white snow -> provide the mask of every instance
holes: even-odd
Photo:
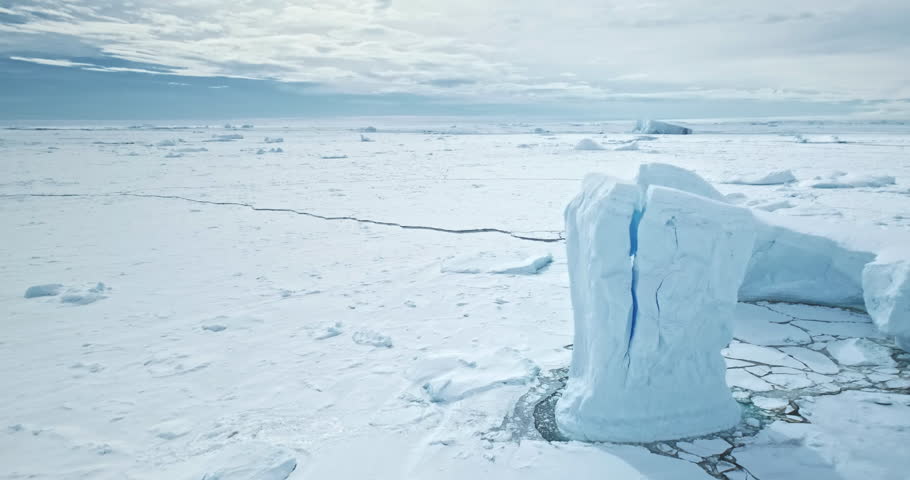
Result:
[[[763,174],[737,177],[729,180],[725,183],[735,184],[752,185],[780,185],[790,183],[797,181],[791,170],[782,170]]]
[[[584,138],[577,143],[574,148],[576,150],[604,150],[605,148],[601,145],[593,140],[589,138]]]
[[[611,478],[712,480],[711,465],[727,470],[732,464],[675,448],[597,443],[541,441],[531,410],[572,360],[573,324],[562,212],[586,172],[596,170],[631,179],[645,154],[583,155],[570,149],[581,138],[631,139],[628,122],[544,123],[361,118],[257,121],[255,132],[222,130],[225,119],[131,127],[114,123],[59,122],[50,130],[29,129],[30,121],[0,132],[0,217],[9,230],[0,245],[0,302],[4,315],[0,347],[0,471],[11,478],[199,478],[243,468],[263,475],[293,458],[297,465],[286,478],[493,479]],[[910,166],[906,165],[907,125],[850,120],[821,122],[781,121],[774,127],[725,120],[688,123],[699,135],[661,135],[648,161],[670,162],[714,182],[738,176],[791,169],[801,181],[778,187],[707,185],[723,195],[744,192],[753,208],[788,201],[790,208],[754,213],[794,231],[831,239],[830,255],[816,257],[805,276],[841,272],[846,285],[799,280],[797,268],[789,272],[801,298],[853,299],[855,310],[759,302],[747,314],[759,320],[746,341],[780,340],[778,323],[808,330],[813,344],[735,345],[726,378],[747,416],[737,429],[684,442],[721,438],[733,445],[730,457],[760,478],[903,479],[910,468],[901,452],[909,442],[910,397],[882,390],[908,388],[910,354],[898,352],[864,311],[863,269],[870,263],[890,264],[907,260]],[[504,262],[551,253],[553,262],[533,275],[454,274],[439,271],[441,262],[491,251]],[[896,363],[850,366],[832,362],[826,344],[860,336],[889,349]],[[810,179],[833,170],[894,177],[897,186],[815,190]],[[428,378],[445,401],[435,402],[409,374],[440,355],[465,361],[439,373],[457,380],[448,389]],[[282,210],[456,230],[491,228],[554,241],[532,242],[496,232],[459,234],[313,217]],[[107,298],[81,307],[59,301],[68,288],[83,294],[103,279]],[[393,349],[354,343],[352,334],[368,329],[395,340]],[[777,257],[780,271],[823,244],[792,235],[811,245]],[[359,143],[358,128],[382,121],[382,143]],[[64,284],[58,296],[23,298],[27,286]],[[852,143],[793,143],[793,131],[821,141],[833,133]],[[767,397],[794,402],[800,411],[763,410]],[[293,145],[293,153],[255,158],[256,148]],[[754,438],[755,431],[778,430],[777,420],[793,429],[793,434]],[[248,139],[205,143],[217,133],[244,133]],[[523,381],[520,358],[533,363],[541,372]],[[177,147],[155,147],[158,140],[182,137]],[[492,387],[454,401],[461,391],[484,385]],[[749,474],[733,466],[726,478],[747,479]],[[168,151],[188,154],[178,162],[162,158]],[[504,369],[484,384],[485,369]],[[285,137],[285,143],[265,145],[265,137]],[[517,353],[497,357],[504,346]],[[791,391],[781,385],[811,385]]]
[[[692,133],[692,129],[656,120],[639,120],[634,130],[635,133],[650,134],[667,134],[684,135]]]
[[[639,146],[636,140],[631,142],[626,143],[613,148],[614,151],[635,151],[639,150]]]

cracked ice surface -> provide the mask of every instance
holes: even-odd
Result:
[[[905,419],[910,418],[908,361],[862,312],[779,303],[750,305],[758,326],[732,332],[738,340],[786,353],[813,369],[760,364],[761,358],[728,359],[730,370],[763,383],[764,392],[732,387],[744,411],[743,424],[703,438],[634,445],[547,441],[537,432],[551,425],[541,395],[555,401],[571,355],[572,330],[566,258],[560,239],[563,209],[587,171],[662,160],[695,170],[712,181],[789,169],[802,181],[835,169],[896,176],[896,186],[824,190],[799,182],[778,186],[716,186],[724,194],[738,194],[743,204],[789,204],[774,214],[804,224],[819,218],[865,237],[884,232],[895,245],[910,246],[895,234],[909,227],[910,169],[898,161],[910,145],[906,125],[782,123],[773,127],[729,123],[693,125],[698,135],[652,137],[640,152],[575,152],[572,147],[584,136],[615,147],[630,125],[469,125],[415,120],[404,128],[389,120],[372,119],[343,124],[275,122],[232,142],[206,142],[221,126],[173,129],[80,127],[66,130],[1,130],[0,216],[8,227],[0,248],[0,298],[4,313],[0,343],[0,477],[137,479],[198,478],[235,472],[284,477],[292,457],[297,464],[287,479],[492,478],[514,480],[566,478],[735,479],[760,478],[904,479],[909,468],[901,453],[910,442]],[[442,273],[448,258],[480,258],[477,252],[491,252],[509,262],[540,247],[554,256],[551,264],[534,275]],[[838,366],[826,344],[859,336],[891,349],[896,366]],[[100,281],[106,283],[105,299],[84,306],[60,302],[59,296],[23,298],[28,286],[53,284],[86,290]],[[788,391],[755,375],[805,376],[813,385]],[[826,139],[831,130],[852,143],[794,143],[781,129]],[[353,334],[369,330],[393,339],[392,349],[354,343]],[[265,135],[285,138],[283,155],[254,156]],[[792,426],[792,434],[751,443],[750,439],[776,422]],[[423,385],[450,382],[451,401],[435,402]],[[760,332],[772,322],[804,329],[813,342],[803,346],[790,329]],[[183,158],[167,158],[158,141],[181,137]],[[818,370],[796,347],[817,353],[830,361]],[[430,379],[416,383],[410,374],[429,365],[439,367]],[[358,129],[375,122],[374,142],[360,142]],[[523,358],[542,371],[522,386],[527,371]],[[555,242],[548,245],[520,240],[503,232]]]
[[[732,338],[729,319],[736,303],[737,291],[753,248],[752,218],[749,211],[675,189],[646,183],[650,175],[641,175],[638,185],[620,183],[605,177],[589,177],[582,192],[566,210],[568,258],[576,323],[575,346],[567,389],[557,407],[556,418],[562,431],[573,438],[588,440],[649,441],[708,433],[731,427],[739,421],[740,412],[724,382],[724,364],[718,351]]]

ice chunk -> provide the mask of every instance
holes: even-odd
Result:
[[[896,184],[896,178],[892,176],[852,175],[836,175],[827,179],[823,179],[809,185],[813,188],[824,189],[851,188],[857,188],[861,187],[872,188],[882,187]]]
[[[689,128],[676,125],[660,121],[652,120],[639,120],[636,125],[634,133],[651,134],[674,134],[683,135],[692,134],[692,130]]]
[[[48,296],[55,296],[59,294],[63,288],[63,284],[45,284],[41,285],[30,286],[26,291],[24,295],[25,298],[32,298]]]
[[[109,290],[104,283],[98,282],[95,286],[85,289],[86,290],[72,289],[68,290],[61,298],[61,302],[76,305],[85,305],[90,304],[102,299],[107,298],[105,292]]]
[[[827,347],[828,352],[834,357],[836,361],[842,365],[853,366],[893,366],[894,362],[891,356],[891,351],[886,347],[880,345],[870,340],[862,338],[852,338],[829,343]]]
[[[657,163],[649,163],[640,165],[635,182],[643,188],[652,185],[664,186],[722,202],[726,201],[724,196],[708,182],[693,171],[667,164]]]
[[[428,358],[423,360],[409,372],[409,376],[428,398],[433,403],[450,403],[497,388],[509,385],[524,385],[537,376],[539,369],[532,361],[523,356],[516,350],[509,348],[504,348],[497,351],[475,356],[469,360],[457,355],[441,355]]]
[[[704,434],[731,427],[739,422],[740,412],[725,382],[725,364],[719,352],[731,339],[730,318],[754,241],[751,211],[674,189],[658,186],[642,187],[621,183],[604,176],[587,178],[582,192],[566,209],[567,247],[576,330],[572,364],[566,389],[557,406],[556,417],[562,433],[579,440],[643,442]]]
[[[480,274],[484,273],[518,275],[532,275],[537,273],[552,262],[552,255],[548,253],[538,253],[516,252],[505,253],[489,252],[478,252],[480,253],[451,258],[444,262],[441,268],[442,273]]]
[[[739,293],[740,301],[767,300],[837,306],[863,306],[862,272],[865,265],[875,258],[874,254],[849,248],[833,239],[796,230],[777,222],[772,213],[756,212],[757,239],[747,273]]]
[[[796,179],[791,170],[782,170],[773,172],[763,175],[744,176],[735,178],[728,181],[727,183],[733,184],[756,185],[780,185],[795,182]]]
[[[781,350],[802,363],[815,372],[823,374],[835,374],[839,372],[840,368],[826,356],[822,353],[801,347],[783,347]]]
[[[603,146],[591,139],[586,138],[579,141],[574,148],[576,150],[604,150]]]
[[[905,350],[910,350],[910,261],[878,261],[867,264],[863,270],[862,276],[864,297],[866,309],[876,325],[881,331],[889,335],[894,335],[899,346]]]
[[[639,150],[639,146],[636,140],[613,148],[614,151],[635,151]]]
[[[355,332],[352,336],[352,340],[356,343],[362,345],[366,345],[383,348],[392,348],[393,345],[391,337],[379,333],[371,330],[363,330]]]

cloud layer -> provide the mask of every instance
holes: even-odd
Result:
[[[910,3],[885,0],[714,2],[705,0],[641,1],[567,0],[563,2],[528,0],[521,2],[474,0],[435,3],[418,0],[255,0],[198,0],[106,2],[94,0],[14,0],[0,7],[0,53],[20,61],[113,72],[168,73],[191,77],[219,76],[307,83],[329,91],[362,94],[408,93],[504,103],[579,100],[719,99],[832,102],[896,101],[910,97],[910,28]]]

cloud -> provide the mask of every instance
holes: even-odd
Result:
[[[74,62],[69,60],[61,59],[50,59],[30,57],[10,56],[9,58],[13,60],[45,65],[63,67],[88,67],[92,68],[97,66],[93,64],[89,63]]]
[[[0,9],[0,49],[23,61],[112,72],[165,73],[191,77],[217,76],[312,84],[340,92],[360,94],[395,93],[448,96],[476,100],[519,101],[650,98],[754,99],[758,98],[839,101],[900,98],[910,78],[904,59],[910,57],[910,4],[885,0],[819,0],[716,3],[706,0],[599,1],[568,0],[555,9],[551,1],[529,0],[522,2],[387,0],[196,0],[192,2],[133,1],[128,4],[82,0],[13,0]],[[99,57],[88,63],[60,58],[76,44]]]

